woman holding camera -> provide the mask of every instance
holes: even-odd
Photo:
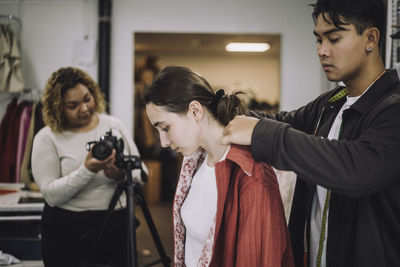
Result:
[[[111,199],[119,181],[125,178],[125,170],[119,168],[114,164],[116,159],[116,149],[105,159],[99,160],[92,154],[92,150],[86,152],[86,143],[99,140],[111,130],[112,134],[124,140],[125,148],[124,154],[135,155],[139,154],[135,144],[120,121],[116,118],[102,113],[105,106],[105,101],[100,89],[93,79],[85,72],[76,68],[68,67],[59,69],[52,74],[47,82],[43,95],[43,118],[46,126],[38,132],[34,139],[32,154],[32,170],[34,178],[40,189],[45,199],[45,205],[42,217],[42,255],[45,266],[85,266],[84,262],[115,266],[124,266],[126,259],[126,199],[123,193],[108,222],[106,229],[91,258],[87,258],[93,247]],[[140,170],[133,170],[133,179],[140,179]]]

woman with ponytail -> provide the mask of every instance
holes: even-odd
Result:
[[[215,92],[206,80],[185,67],[171,66],[163,69],[145,93],[146,111],[151,123],[159,132],[161,145],[173,149],[184,156],[174,201],[173,212],[174,238],[174,266],[216,266],[220,267],[247,266],[293,266],[292,253],[279,188],[273,168],[264,163],[255,162],[248,147],[235,145],[224,145],[220,143],[224,128],[236,115],[246,114],[246,106],[239,93],[228,95],[221,89]]]

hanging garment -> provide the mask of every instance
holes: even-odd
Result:
[[[24,81],[22,76],[21,67],[21,61],[20,52],[18,47],[18,43],[15,35],[9,25],[0,25],[0,91],[11,92],[21,92],[24,88]]]
[[[17,183],[21,182],[20,179],[20,170],[21,168],[25,150],[27,142],[28,134],[30,127],[30,123],[32,116],[33,103],[31,103],[25,107],[21,115],[19,130],[18,142],[17,151],[16,163],[15,180]]]
[[[0,165],[2,161],[3,163],[3,159],[5,147],[7,142],[8,134],[8,128],[11,123],[10,121],[12,117],[13,117],[18,105],[18,99],[17,97],[13,97],[13,99],[8,103],[6,112],[3,117],[0,126]]]
[[[2,140],[1,138],[0,163],[0,182],[15,182],[16,160],[17,156],[18,136],[19,132],[20,118],[23,110],[29,102],[22,102],[18,104],[16,99],[13,99],[9,106],[11,110],[7,109],[7,113],[2,122],[0,127],[2,131],[1,134]]]
[[[45,126],[42,116],[42,103],[38,103],[33,105],[32,114],[28,131],[28,135],[26,139],[26,143],[23,160],[22,161],[20,171],[20,182],[26,184],[32,190],[39,191],[39,189],[34,181],[32,174],[31,167],[31,155],[33,143],[33,139],[38,131]]]

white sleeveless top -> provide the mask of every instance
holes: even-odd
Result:
[[[190,190],[181,208],[181,217],[186,229],[185,250],[185,265],[188,267],[197,266],[198,261],[212,226],[216,212],[218,195],[216,182],[215,167],[210,167],[207,165],[208,153],[202,164],[192,179]],[[224,160],[229,150],[228,149],[220,161]]]

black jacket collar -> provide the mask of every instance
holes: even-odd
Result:
[[[392,85],[399,81],[398,75],[396,70],[387,70],[385,74],[377,80],[365,94],[361,96],[359,100],[354,103],[351,108],[363,114],[367,112],[376,101],[378,99],[387,94],[387,92],[393,88]]]

